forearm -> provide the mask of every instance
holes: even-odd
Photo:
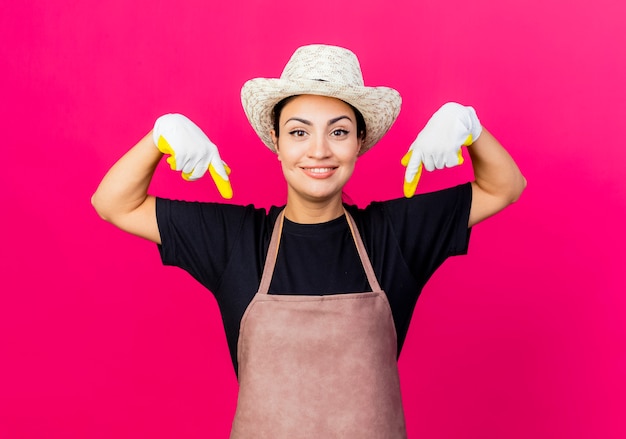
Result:
[[[154,172],[162,156],[161,152],[155,147],[151,131],[111,167],[103,179],[92,197],[92,203],[97,212],[103,219],[115,223],[117,218],[131,213],[142,205],[148,197],[147,191]]]
[[[491,216],[517,201],[526,186],[526,181],[513,159],[502,146],[484,127],[482,132],[476,141],[468,147],[473,167],[475,180],[472,184],[472,203],[468,225],[471,227]]]
[[[475,184],[487,194],[502,199],[504,204],[510,204],[517,201],[526,186],[526,181],[517,165],[513,159],[496,138],[483,127],[482,132],[476,141],[467,148],[471,158],[475,180]]]

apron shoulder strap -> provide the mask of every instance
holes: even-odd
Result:
[[[352,236],[355,242],[359,256],[372,291],[377,292],[382,290],[378,282],[373,268],[361,237],[353,217],[352,217],[344,207],[344,210]]]
[[[267,253],[260,285],[258,290],[258,294],[267,294],[271,283],[277,257],[279,244],[282,233],[282,228],[284,220],[284,211],[281,211],[275,223]]]

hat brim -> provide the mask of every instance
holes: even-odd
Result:
[[[332,97],[345,101],[360,111],[365,121],[366,127],[366,135],[359,154],[363,154],[378,142],[391,127],[398,116],[401,106],[401,98],[399,93],[394,89],[387,87],[350,86],[333,84],[329,82],[313,80],[289,80],[273,78],[257,78],[247,81],[243,86],[241,92],[241,98],[244,111],[251,125],[264,144],[272,151],[276,152],[270,133],[273,128],[272,112],[275,105],[283,99],[291,96],[308,94]]]

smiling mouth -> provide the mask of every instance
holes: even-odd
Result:
[[[316,174],[322,174],[330,172],[336,169],[335,167],[317,167],[315,168],[303,168],[305,171],[310,172]]]

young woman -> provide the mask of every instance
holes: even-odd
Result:
[[[527,183],[509,154],[480,124],[473,108],[454,103],[445,104],[434,114],[406,154],[405,198],[372,203],[364,209],[342,203],[342,189],[352,174],[358,159],[388,131],[400,111],[400,95],[388,87],[365,87],[357,57],[347,49],[314,44],[297,49],[278,79],[258,78],[247,82],[242,89],[242,103],[249,121],[265,145],[277,154],[288,188],[287,205],[266,210],[228,204],[173,201],[148,195],[148,185],[158,163],[165,153],[171,166],[189,179],[201,178],[208,169],[224,198],[232,196],[227,170],[215,146],[195,124],[182,115],[170,114],[158,118],[153,130],[110,169],[91,200],[100,215],[121,229],[157,243],[164,263],[185,269],[216,296],[240,387],[231,438],[287,438],[308,437],[401,438],[406,436],[396,361],[405,338],[416,301],[425,283],[447,257],[466,253],[471,227],[516,201]],[[422,167],[431,170],[459,164],[461,145],[467,145],[476,179],[470,183],[432,193],[413,196]]]

